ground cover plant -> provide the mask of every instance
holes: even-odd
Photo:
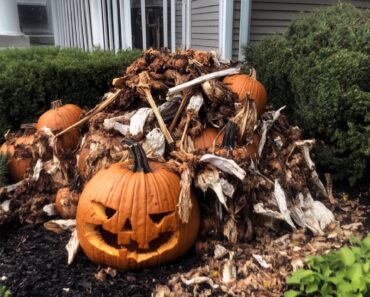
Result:
[[[1,286],[0,284],[0,296],[3,297],[9,297],[11,294],[9,290],[6,290],[8,289],[4,286]]]
[[[288,280],[287,283],[290,287],[297,287],[285,293],[284,297],[307,296],[322,296],[357,297],[368,296],[370,289],[370,233],[363,240],[353,239],[354,246],[350,248],[345,246],[338,250],[325,255],[317,256],[309,256],[307,259],[307,269],[297,269]]]
[[[270,102],[275,106],[286,105],[290,118],[302,127],[306,136],[317,139],[316,159],[322,171],[333,173],[336,180],[346,180],[353,186],[357,181],[366,179],[369,173],[370,152],[370,48],[368,40],[370,39],[370,12],[366,10],[359,10],[349,4],[341,3],[312,13],[293,22],[284,34],[263,41],[249,46],[245,50],[246,63],[256,66],[261,81],[267,86]]]

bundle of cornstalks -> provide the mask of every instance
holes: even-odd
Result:
[[[314,140],[302,140],[300,128],[290,125],[284,114],[284,106],[278,110],[266,109],[266,94],[264,88],[256,79],[253,71],[249,74],[241,74],[244,70],[219,60],[214,53],[190,50],[173,53],[155,50],[147,50],[142,57],[133,62],[122,76],[113,80],[113,88],[93,110],[80,112],[74,123],[55,128],[37,123],[37,132],[26,132],[33,138],[26,142],[19,142],[19,135],[7,135],[5,145],[11,160],[27,160],[26,170],[18,182],[1,188],[0,209],[0,224],[17,218],[32,223],[46,221],[48,209],[45,205],[55,202],[55,191],[68,186],[78,196],[83,188],[98,172],[114,163],[132,159],[131,151],[139,144],[148,159],[163,164],[168,171],[176,173],[180,178],[180,190],[176,210],[178,219],[184,224],[189,222],[193,208],[192,191],[196,193],[202,211],[201,236],[213,235],[226,238],[232,242],[249,240],[253,237],[254,225],[264,224],[274,228],[307,228],[315,234],[322,234],[326,226],[334,221],[334,216],[318,199],[329,197],[326,189],[320,180],[310,157],[310,150],[314,144]],[[77,138],[76,144],[66,143]],[[78,197],[70,203],[77,203]],[[97,183],[96,188],[104,186]]]

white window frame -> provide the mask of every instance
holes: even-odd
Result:
[[[168,4],[167,0],[163,0],[163,35],[163,41],[164,47],[168,47]]]
[[[171,48],[172,52],[175,52],[176,50],[176,2],[175,0],[171,0]]]
[[[163,0],[162,8],[163,10],[163,41],[164,47],[169,47],[168,38],[168,0]],[[146,21],[145,0],[140,0],[141,2],[141,8],[140,6],[141,12],[142,34],[143,47],[144,51],[147,47],[146,28],[147,26]],[[175,30],[176,26],[175,19],[175,0],[170,0],[171,2],[171,27],[170,25],[171,31],[171,47],[172,51],[175,51]],[[190,3],[190,0],[186,1]],[[130,15],[130,19],[131,21],[131,17]]]

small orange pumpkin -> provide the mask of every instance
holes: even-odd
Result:
[[[17,149],[18,146],[23,146],[25,147],[33,145],[34,137],[33,133],[35,132],[34,124],[25,124],[20,127],[23,131],[23,135],[15,138],[15,140],[11,143],[6,142],[1,146],[0,151],[3,154],[8,154],[8,168],[10,177],[13,182],[17,182],[23,179],[23,177],[30,165],[32,160],[32,156],[30,152],[26,156],[20,155]]]
[[[242,160],[251,159],[256,160],[258,156],[258,149],[260,138],[258,134],[255,131],[252,136],[252,142],[246,145],[241,146],[237,147],[236,144],[236,138],[237,128],[236,124],[231,121],[229,121],[226,127],[222,143],[221,148],[216,150],[215,154],[225,157],[232,156],[236,160],[240,161]]]
[[[82,113],[82,109],[76,105],[70,104],[62,105],[61,100],[56,100],[51,103],[51,109],[42,114],[39,119],[37,123],[37,130],[39,131],[46,127],[50,129],[53,133],[59,132],[70,126],[78,121]],[[63,135],[57,139],[57,150],[61,149],[65,151],[65,152],[69,152],[75,149],[79,142],[79,131],[76,129],[74,129],[69,132]]]
[[[217,136],[219,132],[220,131],[213,127],[207,127],[207,128],[203,130],[201,134],[193,139],[194,147],[195,149],[200,150],[206,150],[214,145],[213,144],[213,143]],[[216,145],[221,145],[223,138],[223,133],[217,138]]]
[[[189,221],[186,225],[180,221],[177,211],[180,191],[180,178],[174,173],[168,170],[163,163],[153,162],[148,162],[141,146],[136,144],[132,145],[133,160],[113,164],[107,169],[100,170],[86,185],[80,197],[77,209],[77,231],[79,241],[87,257],[94,262],[123,270],[134,269],[169,262],[181,256],[191,247],[197,237],[200,221],[200,213],[197,201],[193,194],[191,197],[193,205]]]
[[[267,93],[265,88],[262,83],[259,82],[255,77],[255,75],[250,76],[245,74],[235,74],[237,75],[227,76],[223,79],[223,82],[227,88],[238,95],[240,103],[247,98],[247,94],[249,91],[251,99],[255,101],[258,117],[264,112],[267,102]]]
[[[55,206],[57,211],[62,218],[67,219],[73,219],[76,217],[76,213],[79,195],[76,192],[72,191],[67,187],[59,189],[56,195]]]

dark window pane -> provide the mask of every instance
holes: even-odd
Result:
[[[22,32],[26,34],[48,34],[52,33],[52,32],[48,23],[48,15],[46,6],[40,5],[18,5],[19,19]]]
[[[142,49],[143,47],[142,38],[142,34],[141,13],[141,1],[136,0],[131,0],[131,17],[132,37],[132,44],[133,48]]]

